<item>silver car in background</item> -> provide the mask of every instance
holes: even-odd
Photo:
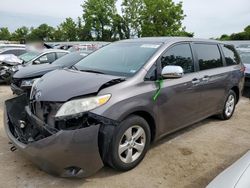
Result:
[[[242,61],[245,67],[245,85],[246,87],[250,87],[250,48],[240,48],[238,49],[237,49],[241,58]]]

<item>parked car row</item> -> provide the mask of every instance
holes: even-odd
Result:
[[[31,88],[36,79],[37,79],[41,77],[47,73],[54,70],[59,69],[66,68],[70,68],[85,57],[85,54],[81,54],[80,52],[72,52],[50,63],[39,64],[35,66],[28,66],[19,70],[13,75],[11,84],[11,88],[13,92],[13,93],[19,95],[25,93],[23,92],[30,94]]]
[[[250,48],[239,48],[237,49],[241,57],[242,62],[243,62],[246,69],[245,72],[245,85],[246,87],[250,87]]]
[[[216,41],[188,38],[162,37],[125,40],[112,43],[85,56],[78,52],[68,54],[55,61],[39,65],[31,65],[20,69],[14,74],[11,86],[14,93],[21,95],[6,101],[5,106],[5,127],[7,134],[14,146],[20,150],[32,161],[46,172],[63,177],[86,177],[96,172],[105,164],[121,171],[127,171],[137,166],[143,159],[151,143],[158,140],[164,136],[213,115],[217,116],[223,120],[231,119],[241,95],[244,83],[244,67],[238,54],[233,46]],[[39,63],[32,56],[27,62],[33,62],[30,64],[41,64],[45,58],[39,58]]]
[[[99,43],[97,44],[90,44],[92,43],[86,44],[58,44],[54,45],[42,44],[34,44],[34,46],[26,45],[28,46],[22,45],[1,45],[5,47],[0,49],[0,83],[6,82],[9,83],[13,74],[19,70],[30,65],[50,64],[54,62],[54,61],[71,52],[81,52],[81,54],[85,56],[94,51],[109,43]],[[66,49],[68,50],[61,50]]]

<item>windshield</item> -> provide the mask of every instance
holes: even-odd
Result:
[[[244,64],[250,64],[250,52],[241,52],[240,55],[241,59]]]
[[[38,52],[28,52],[24,54],[19,56],[19,58],[25,62],[29,62],[30,61],[36,57],[41,53]]]
[[[148,60],[156,51],[160,47],[161,43],[113,43],[98,50],[87,56],[82,60],[74,66],[79,70],[86,71],[96,71],[101,73],[114,75],[121,76],[133,76]]]
[[[65,67],[67,67],[71,66],[75,64],[84,58],[85,55],[78,52],[74,52],[69,54],[68,54],[60,58],[52,63],[53,65],[57,65]]]

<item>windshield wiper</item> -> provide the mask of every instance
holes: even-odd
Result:
[[[91,70],[81,70],[79,71],[86,72],[95,73],[102,74],[106,74],[104,73],[99,71]]]

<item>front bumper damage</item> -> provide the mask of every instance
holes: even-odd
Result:
[[[88,126],[89,127],[80,128],[73,130],[56,130],[43,122],[33,114],[27,105],[27,98],[24,94],[15,98],[6,101],[5,106],[5,129],[8,136],[11,141],[15,146],[18,149],[35,164],[43,170],[51,174],[62,177],[86,177],[91,175],[103,167],[103,164],[99,148],[98,140],[102,123]]]
[[[25,93],[25,91],[14,84],[12,82],[10,86],[13,93],[13,94],[20,95]]]

